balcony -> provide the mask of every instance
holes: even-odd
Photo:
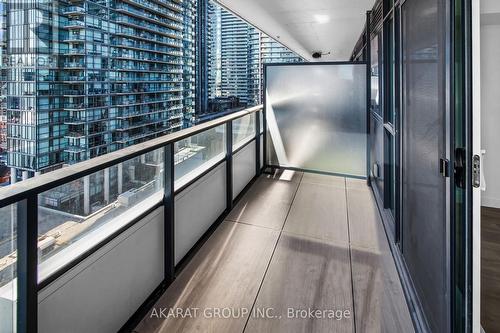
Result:
[[[86,123],[88,121],[84,118],[76,117],[69,117],[65,119],[64,118],[64,123],[70,125],[82,125]]]
[[[182,30],[182,24],[173,21],[182,22],[182,16],[178,15],[174,15],[171,11],[165,10],[161,10],[155,9],[150,6],[146,6],[142,5],[149,2],[129,1],[128,2],[134,5],[133,7],[124,3],[115,5],[116,12],[132,16],[142,20],[146,20],[150,22],[168,27],[173,29]],[[137,10],[134,6],[136,6],[147,10]],[[156,12],[154,14],[150,13],[151,9]],[[169,18],[165,18],[166,15]]]
[[[35,307],[39,311],[26,313],[26,322],[36,321],[40,332],[59,331],[67,327],[79,332],[81,326],[86,331],[119,330],[132,315],[136,332],[193,330],[197,327],[211,327],[216,332],[271,331],[289,332],[295,327],[300,331],[350,331],[370,325],[382,331],[412,332],[413,327],[391,252],[372,192],[361,176],[325,175],[277,167],[283,162],[274,132],[276,124],[282,134],[282,144],[287,148],[293,132],[278,110],[267,109],[274,116],[265,120],[262,107],[255,107],[157,138],[25,181],[0,192],[1,216],[17,226],[17,237],[8,241],[17,245],[18,251],[3,249],[0,269],[3,273],[0,295],[11,295],[16,287],[21,298],[10,297],[6,309],[12,310],[17,301],[18,307]],[[249,312],[227,321],[217,317],[175,318],[154,318],[155,310],[163,308],[231,308]],[[126,137],[114,138],[114,142],[127,144],[156,136],[160,133],[152,128]],[[305,320],[297,321],[293,316],[303,316],[301,309],[322,309],[331,319]],[[286,316],[290,308],[300,311],[284,319],[259,318],[248,313],[270,309],[275,313]],[[92,316],[118,304],[122,305],[121,312],[91,321]],[[65,148],[66,153],[77,156],[85,152],[81,147],[73,145]],[[140,307],[148,299],[157,301],[153,307]],[[54,311],[66,313],[56,321],[52,320]],[[83,135],[73,130],[67,136],[76,139]],[[76,296],[80,305],[77,311],[71,308]],[[361,143],[351,136],[351,148]],[[77,323],[76,317],[86,317],[85,322]],[[310,118],[309,125],[316,126],[316,119]],[[12,274],[13,266],[21,273]],[[360,163],[352,156],[353,164]],[[299,160],[289,159],[288,164]]]
[[[81,131],[69,131],[64,137],[72,139],[81,139],[85,138],[85,133]],[[80,123],[83,124],[85,123]]]
[[[129,38],[138,39],[145,42],[159,44],[176,47],[182,47],[182,43],[176,39],[168,37],[160,36],[156,35],[155,33],[147,32],[142,31],[138,32],[137,29],[132,28],[118,27],[116,34],[117,36],[121,36]]]
[[[182,55],[182,52],[179,53],[178,50],[182,45],[176,44],[174,45],[178,48],[166,47],[162,47],[152,44],[151,41],[148,44],[147,42],[133,41],[126,39],[115,39],[112,43],[113,47],[124,49],[130,49],[138,51],[147,51],[153,53],[159,53],[167,55]]]
[[[119,121],[117,125],[116,131],[119,132],[128,132],[138,128],[146,128],[149,126],[154,125],[165,126],[165,125],[168,121],[168,119],[151,119],[146,117],[144,120],[134,121]]]
[[[65,148],[64,151],[69,153],[76,154],[84,153],[86,151],[86,147],[76,146],[74,146],[70,145]]]
[[[83,62],[66,62],[68,63],[64,63],[63,66],[64,68],[77,69],[85,69],[85,63]]]
[[[70,16],[80,16],[85,14],[85,8],[77,6],[68,6],[70,7],[63,8],[61,12],[62,12],[62,14]]]
[[[195,331],[197,327],[209,327],[211,332],[353,332],[355,328],[360,332],[413,332],[413,326],[374,199],[365,181],[356,179],[289,171],[260,175],[204,244],[198,248],[171,285],[135,328],[135,333]],[[198,308],[201,313],[195,317],[162,318],[155,312],[163,309],[189,309]],[[221,308],[244,312],[229,319],[212,312]],[[306,309],[321,310],[318,319],[304,319]],[[263,318],[250,314],[261,310]],[[289,314],[290,309],[300,312]],[[283,316],[279,320],[273,316]]]
[[[83,48],[73,48],[71,49],[62,51],[61,53],[65,55],[85,55],[85,49]]]
[[[146,31],[150,33],[161,35],[168,37],[180,39],[182,38],[182,34],[177,30],[160,26],[157,24],[149,23],[139,19],[135,19],[131,17],[125,16],[117,16],[114,20],[115,23],[123,24],[140,31]]]
[[[77,30],[85,28],[85,22],[80,20],[70,20],[62,25],[66,28],[72,30],[78,29]]]
[[[120,133],[125,133],[118,136],[115,141],[116,142],[125,146],[129,146],[167,134],[179,129],[182,127],[182,122],[174,122],[170,123],[168,127],[161,125],[167,120],[160,120],[162,121],[149,122],[145,125],[139,126],[140,127],[144,127],[137,131],[137,126],[132,126],[129,133],[129,128],[119,129],[115,130]]]
[[[135,332],[435,332],[480,333],[482,320],[487,333],[498,332],[498,302],[498,210],[485,209],[480,219],[481,196],[493,207],[500,202],[487,194],[480,176],[496,170],[494,163],[481,170],[482,159],[478,137],[493,137],[497,102],[485,101],[483,124],[493,125],[481,134],[478,97],[499,85],[483,83],[484,91],[478,90],[479,73],[495,76],[496,52],[478,52],[477,48],[495,47],[497,11],[480,13],[478,1],[432,0],[287,1],[269,0],[218,0],[207,8],[198,7],[195,0],[149,0],[99,1],[68,0],[74,7],[61,3],[61,41],[63,72],[42,65],[40,73],[11,67],[8,80],[20,77],[27,83],[5,83],[8,120],[8,159],[25,168],[45,167],[62,156],[70,164],[88,158],[95,158],[0,189],[0,331],[24,333]],[[180,130],[206,100],[192,92],[207,90],[205,81],[234,113]],[[215,72],[202,73],[205,52],[193,52],[205,44],[209,55],[215,55]],[[288,47],[310,63],[269,64],[288,55]],[[260,92],[266,105],[239,111],[242,105],[259,99]],[[286,47],[252,46],[275,38]],[[35,82],[36,74],[62,80],[60,83]],[[480,70],[476,59],[489,59],[491,68]],[[39,43],[35,51],[50,52],[51,43]],[[13,170],[12,182],[27,174],[24,170]],[[194,23],[218,27],[213,34]],[[244,25],[245,19],[272,38]],[[39,32],[49,32],[50,14]],[[150,84],[121,84],[137,78]],[[212,13],[212,18],[190,16],[195,14]],[[50,91],[56,91],[64,96],[52,99]],[[487,232],[481,244],[481,223]],[[82,43],[88,44],[84,64]],[[83,20],[90,30],[81,34]],[[105,32],[94,31],[100,24]]]

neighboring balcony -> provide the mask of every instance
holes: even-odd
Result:
[[[62,13],[63,14],[70,16],[79,16],[85,14],[85,8],[77,6],[68,6],[70,7],[63,8]]]

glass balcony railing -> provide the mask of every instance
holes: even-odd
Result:
[[[69,117],[65,119],[64,118],[64,123],[67,124],[73,124],[77,125],[85,123],[86,121],[85,119],[76,117]]]
[[[144,55],[135,54],[135,52],[117,51],[116,52],[112,52],[111,57],[119,59],[121,58],[126,59],[133,59],[134,61],[147,62],[152,62],[160,64],[170,64],[177,61],[177,59],[173,57],[165,56],[159,56],[150,54]],[[181,56],[183,52],[175,51],[170,51],[166,52],[162,52],[172,56]]]
[[[85,91],[83,90],[74,90],[66,89],[68,90],[63,90],[61,93],[64,95],[86,95]]]
[[[65,152],[74,153],[81,153],[86,151],[86,147],[85,147],[70,145],[71,146],[67,146],[64,150]]]
[[[116,35],[119,36],[123,36],[135,38],[139,38],[149,43],[160,43],[166,45],[177,47],[182,47],[182,43],[177,39],[164,36],[158,35],[153,32],[142,31],[141,29],[129,28],[121,26],[117,28]]]
[[[174,86],[170,87],[151,88],[135,89],[117,89],[112,91],[112,94],[128,94],[126,95],[135,94],[155,94],[169,92],[176,92],[181,91],[184,89],[181,87],[177,86]]]
[[[146,209],[155,204],[163,196],[163,179],[161,175],[163,168],[163,149],[158,149],[131,159],[120,164],[91,174],[39,194],[38,223],[39,242],[43,242],[43,248],[39,256],[39,275],[42,280],[60,268],[63,262],[74,260],[94,244],[105,238],[132,219],[136,212]]]
[[[172,2],[162,2],[162,4],[163,4],[171,9],[175,10],[179,12],[183,11],[182,10],[182,6],[179,5]],[[154,1],[161,2],[160,0],[156,0]]]
[[[172,29],[160,26],[156,24],[145,22],[145,21],[125,16],[118,16],[113,19],[116,23],[120,23],[128,25],[134,28],[142,30],[146,30],[152,33],[158,34],[162,34],[168,37],[171,37],[181,39],[183,35],[179,31]]]
[[[115,59],[112,66],[113,70],[117,71],[118,70],[128,71],[143,72],[163,73],[167,74],[177,73],[182,74],[183,70],[179,68],[174,68],[170,65],[181,65],[182,63],[178,61],[173,61],[166,64],[156,64],[149,62],[131,61],[123,60],[119,60]]]
[[[65,136],[69,138],[81,138],[85,137],[85,133],[77,131],[69,131]]]
[[[136,116],[132,121],[124,120],[118,121],[116,131],[126,132],[127,131],[131,131],[137,128],[146,128],[147,126],[160,124],[162,127],[169,126],[167,122],[174,120],[178,122],[179,118],[157,118],[143,117],[144,120],[137,120]]]
[[[166,82],[182,82],[183,80],[182,76],[177,75],[161,74],[155,74],[143,73],[139,74],[133,73],[128,74],[124,73],[119,73],[120,75],[113,76],[109,78],[109,80],[118,83],[124,83],[133,82],[138,83],[159,82],[157,83]]]
[[[63,38],[63,41],[67,42],[72,41],[85,41],[85,35],[75,34],[71,34],[66,37]]]
[[[224,159],[226,154],[226,129],[224,125],[221,125],[196,135],[191,136],[176,143],[174,148],[175,182],[175,188],[180,188],[194,178],[198,176],[215,164]]]
[[[68,62],[70,63],[65,63],[64,62],[63,67],[70,68],[85,68],[85,63],[83,62]]]
[[[85,12],[85,8],[77,6],[71,6],[63,8],[62,8],[61,12],[63,13],[61,14],[71,15],[84,14]]]
[[[81,55],[85,54],[85,49],[83,48],[72,48],[74,49],[65,50],[61,50],[61,54],[67,55],[65,54],[72,55],[77,55],[81,54]]]
[[[183,20],[183,16],[174,12],[170,9],[165,8],[165,3],[162,3],[162,5],[156,5],[150,1],[138,0],[127,0],[131,3],[141,6],[141,7],[156,11],[157,12],[166,15],[172,19],[176,20],[181,23]]]
[[[34,292],[66,273],[78,263],[119,236],[121,231],[132,227],[136,221],[152,210],[166,204],[165,193],[170,188],[179,193],[189,184],[200,179],[218,165],[230,158],[227,141],[233,138],[239,142],[246,140],[255,128],[248,122],[255,121],[255,113],[260,111],[262,107],[256,107],[161,137],[159,135],[181,127],[183,114],[179,112],[171,114],[167,121],[170,125],[165,128],[163,120],[148,122],[131,122],[127,125],[137,124],[145,127],[136,133],[132,128],[113,139],[115,145],[125,145],[136,142],[144,143],[98,157],[33,178],[0,190],[0,294],[3,300],[0,322],[13,327],[16,320],[16,303],[26,301],[26,295]],[[63,148],[74,162],[84,159],[87,153],[87,142],[94,147],[107,143],[98,137],[90,142],[83,138],[82,125],[72,124],[68,135],[70,143]],[[27,285],[18,282],[18,273],[24,278],[38,276],[37,285],[32,286],[37,290],[27,290]],[[27,252],[36,253],[33,265],[20,271],[16,265],[28,263]],[[17,238],[20,234],[34,236],[25,243],[19,243]],[[74,112],[66,121],[78,123],[81,119]],[[18,252],[17,244],[24,244]],[[233,127],[234,133],[226,132]],[[169,105],[172,109],[178,105]]]
[[[116,118],[119,119],[124,119],[128,118],[141,117],[145,115],[150,115],[158,113],[179,112],[177,111],[182,110],[183,106],[182,104],[170,106],[163,105],[159,103],[160,105],[156,107],[142,106],[135,108],[131,108],[129,111],[127,107],[121,107]],[[169,120],[173,118],[170,117],[178,118],[182,118],[182,111],[181,113],[177,113],[171,116],[170,116]]]
[[[78,28],[81,27],[85,27],[85,22],[78,20],[70,20],[62,25],[64,26],[62,27],[70,28],[74,28],[74,27]]]
[[[167,11],[163,12],[159,11],[160,15],[156,15],[151,13],[150,11],[140,10],[132,6],[128,5],[124,3],[119,3],[115,5],[115,10],[119,11],[121,10],[129,15],[133,15],[140,19],[148,20],[156,24],[160,24],[165,26],[179,30],[182,30],[182,25],[171,19],[178,20],[180,17],[182,23],[182,16],[178,15],[172,16],[171,12]],[[134,3],[138,3],[143,1],[138,1],[128,0]],[[163,18],[164,15],[168,16],[170,18]],[[147,4],[149,2],[142,2]]]
[[[128,146],[143,142],[149,139],[167,134],[177,130],[182,127],[182,122],[173,122],[168,126],[166,127],[159,123],[154,123],[151,125],[147,125],[143,127],[138,131],[137,128],[133,129],[131,131],[125,130],[117,133],[121,134],[117,137],[116,142],[124,144]]]
[[[11,204],[0,208],[0,296],[2,300],[2,310],[0,315],[1,327],[6,331],[13,331],[16,324],[16,308],[17,292],[15,288],[15,282],[17,279],[17,261],[18,257],[17,246],[17,226],[18,204]]]
[[[235,150],[254,138],[256,130],[255,125],[255,114],[251,114],[240,118],[233,121],[233,150]]]
[[[136,51],[146,51],[154,53],[160,53],[178,55],[182,55],[179,50],[180,46],[176,47],[160,46],[154,43],[149,42],[138,41],[134,41],[127,39],[120,38],[116,38],[112,41],[111,45],[122,49],[130,48]]]

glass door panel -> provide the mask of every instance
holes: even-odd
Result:
[[[446,157],[447,134],[446,69],[446,13],[444,0],[406,0],[401,8],[402,25],[402,150],[402,252],[430,327],[433,332],[449,332],[449,302],[447,298],[449,287],[449,243],[447,197],[447,180],[440,173],[440,159]]]

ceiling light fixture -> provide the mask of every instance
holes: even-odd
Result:
[[[322,24],[328,23],[330,21],[330,17],[327,15],[317,14],[313,16],[315,17],[314,18],[317,23]]]

